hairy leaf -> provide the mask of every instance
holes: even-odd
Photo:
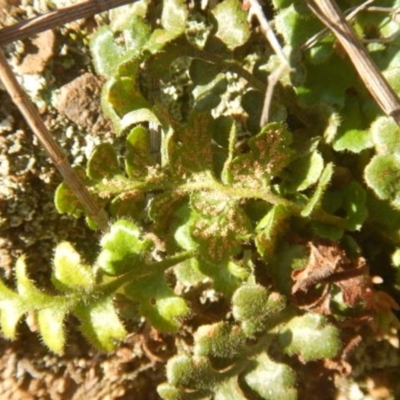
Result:
[[[146,42],[150,36],[150,30],[146,23],[145,24],[141,18],[129,16],[123,26],[118,27],[122,38],[119,44],[117,40],[119,32],[115,32],[107,26],[102,27],[96,32],[91,41],[91,52],[93,57],[93,61],[97,72],[102,75],[109,77],[118,73],[118,69],[120,65],[129,60],[139,57],[140,49]]]
[[[345,102],[345,106],[342,111],[341,115],[342,117],[342,121],[338,129],[337,135],[334,140],[333,148],[337,151],[347,150],[355,153],[359,153],[364,150],[373,146],[371,138],[371,132],[367,130],[369,119],[363,112],[359,96],[351,95],[347,94]]]
[[[108,296],[106,297],[97,299],[91,303],[87,304],[81,304],[73,311],[81,321],[81,325],[80,329],[86,338],[97,347],[105,351],[111,352],[117,344],[117,341],[122,340],[128,334],[119,318],[113,302],[113,296]]]
[[[201,326],[194,335],[196,344],[195,343],[194,354],[198,356],[206,356],[212,359],[218,359],[231,360],[243,356],[243,352],[245,351],[246,338],[241,329],[237,326],[231,325],[225,322],[220,322],[215,324]]]
[[[56,246],[53,263],[54,263],[52,278],[53,283],[59,290],[80,290],[93,287],[95,283],[95,276],[90,266],[83,264],[79,255],[70,243],[66,242],[62,242]]]
[[[185,29],[188,12],[185,0],[167,0],[163,2],[163,7],[161,19],[161,23],[164,28],[168,31],[175,30],[181,32]]]
[[[194,174],[209,175],[212,170],[212,160],[211,131],[213,120],[209,113],[203,113],[193,112],[190,117],[189,122],[183,126],[177,127],[168,141],[168,159],[173,173],[181,177],[187,174]]]
[[[195,243],[198,247],[202,258],[209,261],[211,263],[227,261],[231,256],[236,254],[240,249],[241,242],[249,237],[251,230],[251,224],[249,219],[240,207],[233,201],[221,194],[214,193],[210,194],[206,193],[198,194],[194,193],[191,197],[191,204],[193,208],[189,218],[183,226],[186,227],[185,231],[188,236],[188,243]],[[189,247],[183,247],[189,250]]]
[[[18,295],[18,294],[11,290],[0,280],[0,320],[2,331],[5,337],[11,339],[15,339],[16,335],[16,331],[17,325],[20,320],[25,313],[29,310],[26,303]]]
[[[381,116],[375,120],[371,126],[372,137],[376,150],[378,154],[400,154],[400,130],[398,126],[392,118],[386,117]]]
[[[318,182],[317,188],[316,189],[301,213],[302,216],[306,217],[310,216],[315,209],[318,208],[322,200],[323,195],[329,184],[333,174],[333,164],[329,162],[325,167]]]
[[[273,325],[278,314],[285,308],[286,304],[285,298],[277,293],[269,293],[265,288],[260,285],[253,285],[243,285],[237,290],[232,298],[232,312],[235,319],[240,322],[244,333],[248,336],[253,337],[263,332]]]
[[[149,172],[149,168],[154,167],[155,163],[151,153],[150,134],[143,126],[138,126],[133,129],[127,137],[127,153],[125,161],[125,168],[127,173],[130,178],[135,179],[145,178]]]
[[[247,13],[242,9],[240,1],[236,0],[224,0],[214,8],[212,12],[218,24],[216,35],[219,38],[231,49],[233,49],[246,43],[250,36],[250,31],[247,19]]]
[[[109,210],[111,215],[115,218],[119,219],[128,218],[132,218],[137,219],[141,217],[145,207],[145,196],[142,192],[138,191],[130,191],[121,194],[114,198],[111,202],[109,206]]]
[[[323,157],[317,152],[315,151],[305,156],[297,158],[286,167],[283,183],[280,185],[280,189],[284,191],[284,193],[293,193],[303,191],[316,183],[320,177],[324,166]]]
[[[243,187],[252,188],[263,188],[269,185],[272,178],[278,176],[281,172],[290,162],[293,156],[293,151],[290,147],[292,140],[292,136],[282,124],[273,123],[266,126],[261,133],[249,140],[250,153],[240,155],[233,159],[227,168],[226,173],[226,177],[227,183],[236,183]]]
[[[127,220],[119,220],[111,226],[110,231],[104,235],[100,242],[102,249],[97,260],[97,265],[110,275],[118,275],[131,270],[139,268],[143,265],[146,254],[152,248],[152,241],[148,239],[141,240],[140,235],[140,230],[134,223]]]
[[[279,204],[272,207],[272,209],[261,219],[256,227],[256,233],[255,242],[259,254],[263,257],[272,257],[274,253],[276,242],[279,236],[287,227],[287,220],[290,216],[290,211],[283,205]]]
[[[69,308],[66,307],[61,307],[57,308],[51,308],[43,309],[38,311],[38,322],[40,333],[44,342],[49,349],[54,352],[58,354],[62,354],[64,350],[66,339],[66,334],[64,328],[64,321]]]
[[[400,167],[400,156],[396,154],[386,154],[384,155],[378,155],[372,158],[372,159],[365,169],[365,179],[369,187],[373,189],[376,194],[380,199],[389,200],[394,207],[399,208],[400,206],[400,177],[399,173]]]
[[[256,367],[244,376],[244,379],[249,386],[265,400],[297,400],[296,377],[294,370],[287,365],[273,361],[265,353],[261,353],[255,360],[257,363]]]
[[[64,181],[57,188],[55,194],[54,200],[57,211],[62,214],[64,213],[72,216],[78,218],[84,214],[83,209],[80,203],[74,194]],[[84,170],[80,166],[73,169],[82,179],[86,180],[86,175]]]
[[[102,143],[96,147],[90,156],[87,166],[86,173],[88,177],[94,180],[100,180],[104,178],[110,178],[120,172],[117,156],[111,144],[107,143]]]
[[[176,332],[180,325],[180,321],[189,314],[189,308],[183,299],[175,294],[173,290],[168,286],[163,272],[142,278],[128,284],[124,290],[127,296],[140,302],[139,309],[140,313],[157,329],[163,332]]]
[[[202,259],[198,259],[197,263],[199,271],[212,279],[214,289],[224,294],[225,296],[230,297],[233,293],[250,274],[249,270],[232,261],[228,261],[215,263],[211,263]]]
[[[337,355],[341,348],[341,344],[339,334],[339,330],[328,322],[324,316],[317,314],[308,313],[304,315],[296,317],[289,321],[279,336],[279,343],[283,350],[289,355],[299,354],[304,361],[312,361],[325,358],[332,358]]]

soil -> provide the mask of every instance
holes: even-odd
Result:
[[[63,356],[52,355],[40,341],[33,318],[28,317],[18,328],[18,337],[13,342],[0,337],[0,399],[15,400],[35,399],[46,400],[88,399],[93,400],[142,399],[146,400],[159,399],[155,387],[165,380],[165,355],[175,351],[169,338],[158,334],[142,323],[132,327],[131,333],[115,352],[109,354],[95,350],[80,334],[75,319],[67,320],[68,343]],[[23,254],[27,256],[30,275],[39,286],[47,284],[54,245],[64,240],[72,242],[77,249],[89,255],[96,253],[98,236],[82,222],[56,212],[53,201],[53,194],[61,179],[6,92],[0,85],[0,278],[13,286],[13,269],[17,258]],[[18,41],[4,47],[6,55],[29,95],[35,102],[44,121],[73,164],[84,166],[88,156],[95,145],[108,140],[118,144],[109,124],[101,115],[99,98],[101,82],[94,74],[88,49],[88,36],[95,29],[99,20],[108,18],[106,13],[102,16],[73,22],[28,40]],[[336,378],[334,384],[339,389],[336,396],[338,400],[387,399],[400,398],[399,372],[400,352],[387,341],[361,344],[355,357],[357,366],[352,378]],[[25,0],[0,0],[0,28],[48,11],[48,3],[60,7],[77,2],[72,0],[43,1]]]

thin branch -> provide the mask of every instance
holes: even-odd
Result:
[[[274,89],[283,73],[291,70],[290,64],[285,55],[280,44],[265,15],[258,1],[259,0],[249,0],[250,6],[249,15],[250,17],[255,16],[259,23],[262,32],[281,62],[281,65],[273,72],[269,75],[267,88],[265,92],[263,107],[260,120],[260,126],[262,127],[269,121],[269,115]]]
[[[315,45],[315,44],[321,40],[327,35],[329,34],[329,30],[328,28],[324,28],[306,41],[300,48],[301,50],[305,50],[309,49]],[[350,21],[354,18],[356,14],[365,9],[372,3],[375,1],[373,0],[367,0],[367,1],[345,13],[345,15],[346,21]]]
[[[2,50],[0,48],[0,78],[13,101],[19,109],[32,130],[40,141],[67,184],[73,192],[80,202],[88,216],[93,219],[100,228],[104,230],[108,225],[108,219],[105,212],[96,202],[81,179],[72,168],[62,150],[45,126],[37,110],[16,79],[6,59]]]
[[[9,27],[4,28],[0,30],[0,45],[4,45],[14,41],[24,39],[35,35],[46,30],[51,29],[69,22],[88,17],[95,14],[107,11],[107,10],[131,3],[134,1],[132,0],[88,0],[83,2],[53,11],[46,14],[16,24]]]
[[[249,13],[250,17],[255,16],[259,22],[261,30],[274,51],[277,55],[283,64],[286,64],[290,69],[290,65],[288,61],[274,32],[269,24],[267,19],[258,0],[249,0],[250,8]]]
[[[336,37],[348,55],[364,84],[385,114],[392,117],[396,123],[400,126],[400,101],[396,93],[390,86],[352,29],[348,24],[343,14],[336,4],[333,0],[307,0],[307,4],[312,11],[332,32]]]

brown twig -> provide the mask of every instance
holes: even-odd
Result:
[[[322,40],[325,36],[329,34],[329,30],[328,28],[324,28],[316,34],[307,40],[300,48],[303,51],[311,48],[318,42]],[[366,1],[360,5],[344,13],[346,20],[346,21],[350,21],[361,11],[367,8],[374,0],[368,0]]]
[[[13,101],[19,109],[32,130],[40,141],[67,184],[73,192],[80,202],[88,216],[92,218],[101,229],[106,229],[108,224],[108,219],[104,210],[100,208],[80,178],[72,168],[68,161],[66,156],[45,126],[37,110],[17,81],[6,59],[2,50],[0,48],[0,78]]]
[[[127,4],[131,3],[135,0],[88,0],[74,5],[59,9],[37,17],[16,24],[9,27],[4,28],[0,30],[0,45],[4,45],[14,41],[31,37],[41,32],[64,24],[78,19],[85,18],[98,13],[104,12],[110,9],[118,7]]]
[[[380,107],[387,115],[392,117],[396,123],[400,126],[400,101],[396,93],[390,86],[352,29],[348,24],[343,14],[334,1],[335,0],[307,0],[307,4],[311,10],[332,32],[336,37],[348,55],[363,82],[373,97]]]

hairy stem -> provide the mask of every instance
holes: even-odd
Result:
[[[100,192],[101,197],[106,197],[135,190],[146,192],[168,191],[173,192],[189,193],[201,191],[216,192],[222,193],[229,197],[237,199],[258,199],[263,200],[272,205],[282,205],[291,211],[292,215],[300,216],[304,206],[283,198],[275,194],[266,188],[258,188],[254,189],[231,185],[225,185],[217,181],[211,177],[206,177],[205,179],[187,183],[179,183],[165,179],[157,183],[151,182],[133,182],[126,178],[120,176],[104,183],[97,184],[94,189]],[[334,226],[340,229],[344,229],[346,225],[345,219],[328,213],[322,210],[317,210],[311,215],[314,220]]]

